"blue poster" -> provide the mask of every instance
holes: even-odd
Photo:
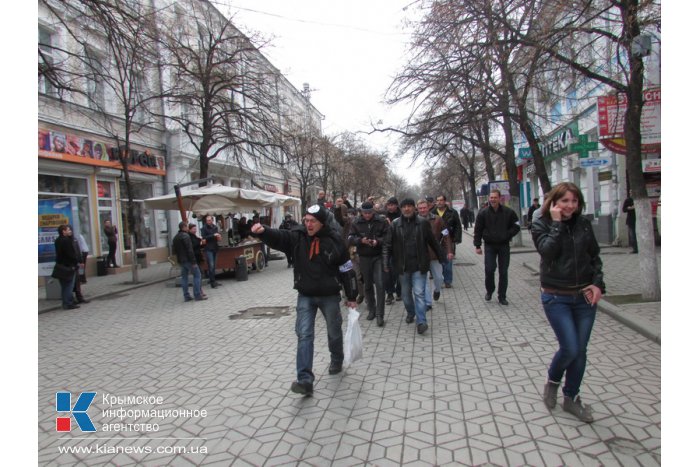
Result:
[[[38,251],[39,275],[50,276],[52,271],[55,260],[55,251],[54,242],[58,235],[57,228],[63,224],[73,224],[73,200],[69,197],[60,197],[62,198],[42,199],[38,199]]]

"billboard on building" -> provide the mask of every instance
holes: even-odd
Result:
[[[599,140],[604,146],[616,153],[625,154],[626,148],[624,137],[624,123],[627,106],[627,98],[623,92],[616,95],[598,97]],[[661,94],[660,87],[646,89],[643,94],[644,104],[642,110],[641,122],[642,152],[647,153],[660,153],[661,141]]]

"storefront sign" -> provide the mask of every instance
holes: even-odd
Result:
[[[661,173],[661,158],[656,158],[654,159],[647,159],[642,161],[642,167],[644,173]]]
[[[278,191],[276,186],[271,184],[264,184],[264,189],[271,192],[277,193]]]
[[[38,149],[39,157],[83,164],[121,169],[121,163],[119,159],[120,149],[115,147],[109,147],[103,142],[55,131],[38,129]],[[149,150],[141,151],[132,149],[129,153],[128,160],[128,167],[130,171],[147,173],[157,175],[165,175],[165,160],[163,156],[151,154]]]
[[[529,146],[527,147],[522,147],[518,149],[518,153],[517,158],[521,160],[525,160],[533,158],[532,157],[532,152],[530,147]]]
[[[626,154],[626,145],[624,137],[624,123],[627,106],[627,96],[623,93],[615,95],[598,97],[599,138],[601,143],[613,152]],[[643,94],[643,104],[641,119],[642,153],[660,153],[661,139],[661,94],[660,87],[646,89]]]
[[[549,161],[561,157],[570,153],[569,149],[569,145],[578,142],[578,122],[574,121],[556,132],[551,136],[547,138],[541,148],[545,161]]]

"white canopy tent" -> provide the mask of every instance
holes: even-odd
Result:
[[[181,196],[184,209],[198,215],[211,214],[218,214],[225,215],[233,212],[266,207],[288,207],[300,205],[301,199],[271,192],[231,187],[216,184],[203,187],[198,187],[188,190],[182,189]],[[164,210],[179,210],[176,194],[170,194],[146,199],[145,203],[148,208]]]

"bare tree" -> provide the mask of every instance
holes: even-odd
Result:
[[[160,94],[149,90],[149,84],[158,80],[155,66],[157,53],[153,40],[154,13],[141,3],[127,3],[91,0],[76,0],[63,3],[58,10],[51,1],[41,0],[63,26],[76,45],[75,50],[67,50],[67,58],[60,66],[44,67],[53,84],[85,101],[87,106],[74,108],[110,136],[116,145],[109,158],[120,163],[127,194],[127,223],[132,261],[132,281],[138,283],[138,265],[136,261],[136,233],[139,229],[140,217],[136,216],[133,188],[128,167],[137,153],[132,148],[133,136],[151,127],[156,123],[148,117]]]
[[[280,164],[278,148],[280,112],[277,86],[279,75],[260,56],[257,45],[241,32],[210,3],[196,0],[189,0],[175,4],[175,14],[172,22],[163,24],[159,33],[163,50],[163,63],[166,73],[164,94],[169,106],[168,119],[180,127],[198,154],[200,179],[208,176],[210,161],[222,155],[226,156],[228,162],[240,167],[254,165],[256,160],[264,160],[273,164]],[[185,14],[193,17],[185,22]]]
[[[606,85],[615,93],[623,94],[627,102],[624,127],[629,187],[635,202],[638,241],[643,297],[650,300],[659,300],[661,292],[653,230],[651,206],[644,179],[642,165],[641,116],[643,104],[644,68],[643,55],[634,49],[643,31],[660,32],[660,2],[656,0],[549,0],[545,2],[530,1],[540,9],[540,30],[527,34],[507,23],[502,23],[512,34],[513,40],[540,53],[549,59],[564,65],[573,73]]]

